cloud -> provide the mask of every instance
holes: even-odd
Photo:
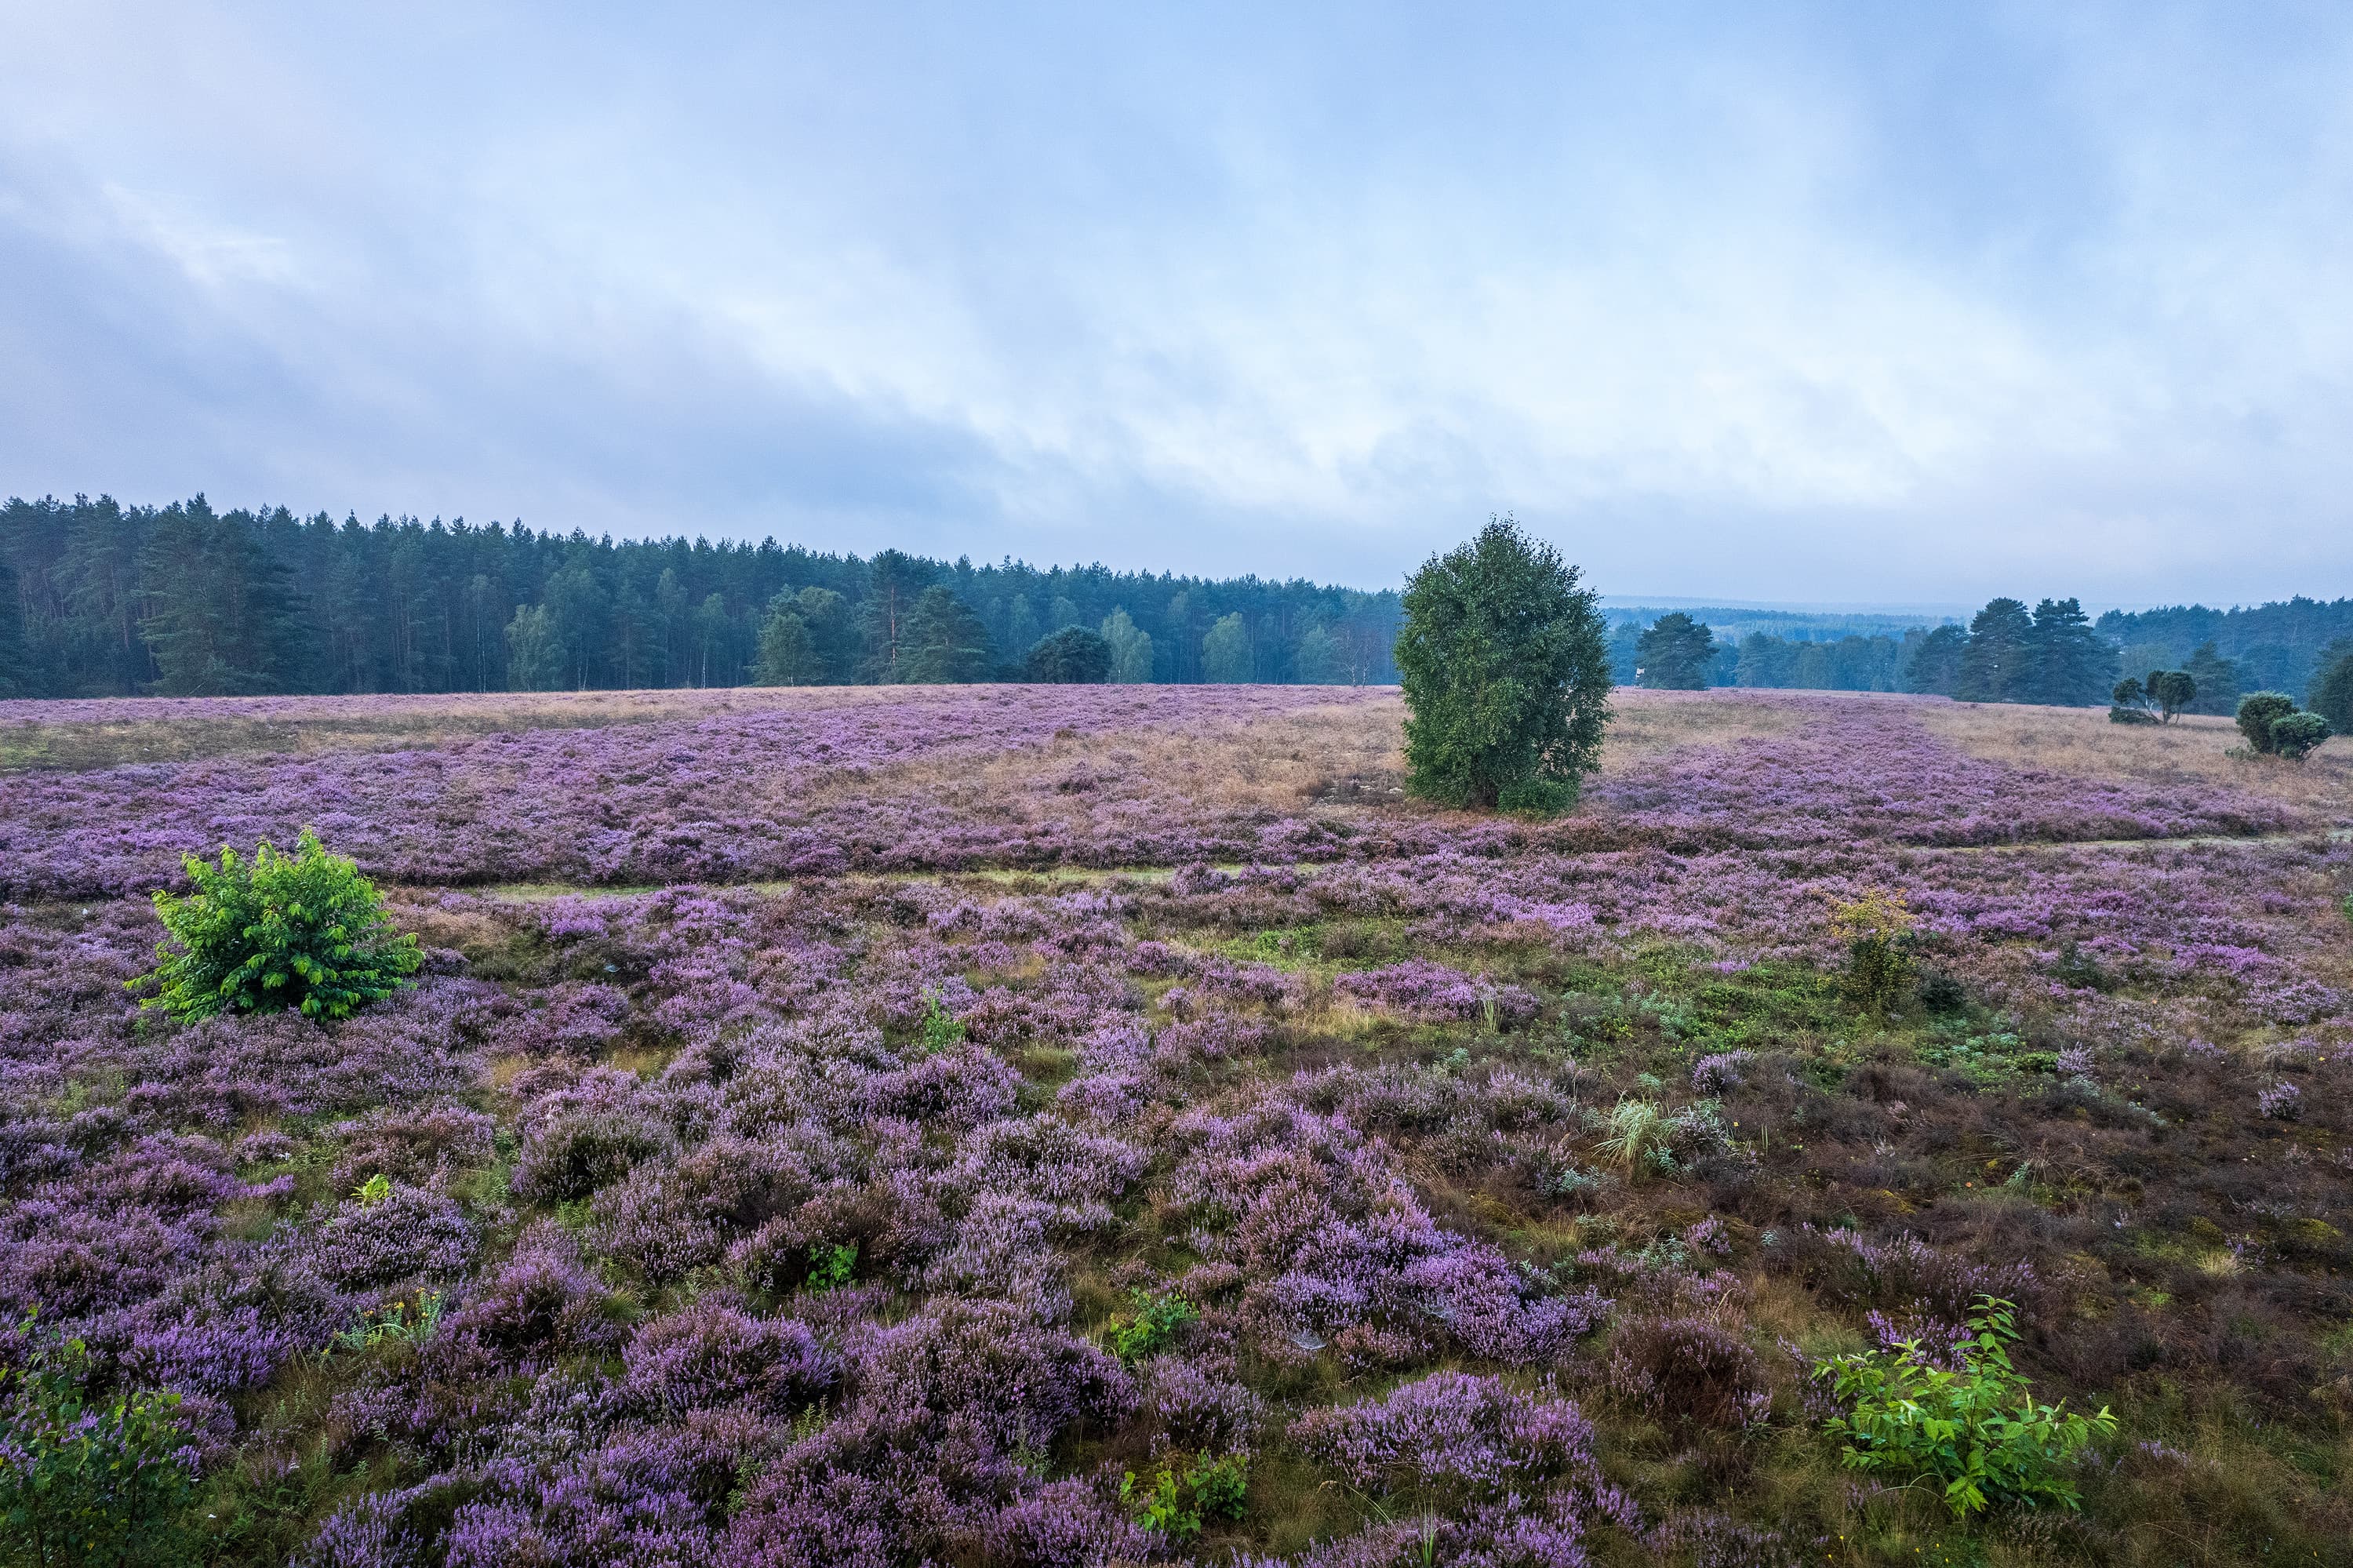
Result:
[[[2353,123],[2340,90],[2353,35],[2342,16],[2077,8],[1860,20],[1844,8],[1576,17],[1546,10],[1103,13],[712,9],[656,18],[479,6],[369,16],[125,5],[37,13],[32,80],[0,111],[0,343],[23,372],[0,389],[0,487],[280,499],[298,506],[524,517],[539,525],[721,534],[1383,583],[1497,509],[1559,535],[1609,590],[1838,599],[1957,599],[1999,590],[2123,599],[2353,591],[2342,523],[2353,304],[2333,282],[2352,228]]]

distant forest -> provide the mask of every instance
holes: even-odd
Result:
[[[1219,580],[1108,570],[935,561],[886,550],[869,559],[786,546],[667,538],[634,542],[438,520],[298,517],[285,509],[217,512],[202,497],[160,508],[124,506],[109,498],[11,500],[0,511],[0,692],[34,696],[428,692],[739,685],[759,678],[782,617],[807,655],[791,667],[799,679],[847,683],[931,678],[1019,679],[1029,649],[1063,628],[1081,627],[1112,640],[1116,678],[1154,682],[1393,683],[1398,595],[1247,577]],[[911,660],[908,635],[944,621],[948,659]],[[931,588],[950,589],[949,616],[918,614]]]
[[[2158,670],[2187,670],[2199,683],[2191,712],[2228,714],[2242,692],[2274,689],[2306,701],[2318,672],[2353,650],[2353,598],[2325,602],[2301,598],[2221,611],[2197,606],[2104,614],[2093,622],[2073,599],[2042,601],[2031,609],[2021,600],[1997,598],[1966,626],[1919,624],[1865,632],[1844,629],[1854,618],[1790,614],[1788,629],[1688,641],[1644,662],[1643,641],[1681,614],[1700,630],[1757,624],[1761,611],[1697,608],[1648,622],[1630,615],[1615,621],[1611,641],[1613,673],[1621,683],[1672,687],[1704,685],[1940,694],[1966,700],[2105,705],[2116,680]]]
[[[284,509],[216,512],[201,496],[156,509],[99,500],[11,499],[0,512],[0,694],[28,696],[440,692],[739,685],[762,681],[1010,680],[1068,667],[1105,668],[1113,680],[1392,683],[1399,596],[1291,582],[933,560],[886,549],[867,559],[786,546],[668,538],[628,542],[499,524],[296,515]],[[2104,705],[2117,677],[2186,667],[2200,682],[2199,711],[2227,712],[2240,691],[2273,688],[2304,698],[2317,668],[2353,645],[2353,599],[2297,599],[2224,611],[2195,606],[2085,618],[2075,600],[1992,600],[1968,625],[1905,624],[1905,617],[1739,609],[1617,612],[1610,644],[1614,676],[1623,683],[1940,693],[1970,700]],[[1074,627],[1103,640],[1096,666],[1040,663],[1032,652]]]

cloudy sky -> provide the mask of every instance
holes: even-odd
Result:
[[[2353,592],[2353,7],[2287,5],[646,5],[0,4],[0,491],[465,516],[596,532],[726,535],[1384,584],[1497,511],[1515,511],[1614,594],[1936,604],[2072,591],[2102,604]]]

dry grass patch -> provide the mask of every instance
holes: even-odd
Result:
[[[1921,703],[1912,711],[1923,727],[1970,756],[1991,761],[2085,777],[2158,784],[2224,785],[2278,800],[2338,821],[2353,821],[2353,741],[2335,739],[2300,763],[2268,758],[2233,758],[2227,753],[2244,743],[2229,718],[2185,715],[2170,726],[2130,726],[2109,723],[2104,710],[2010,705]]]
[[[0,704],[0,770],[80,771],[142,762],[178,762],[227,756],[331,754],[427,748],[501,732],[601,728],[778,709],[824,710],[899,700],[905,688],[869,687],[604,691],[579,693],[268,697],[236,699],[118,699]],[[153,703],[153,717],[137,711]]]
[[[1807,715],[1779,699],[1787,694],[1722,689],[1689,693],[1620,688],[1610,695],[1614,716],[1609,727],[1602,755],[1603,774],[1622,774],[1655,764],[1662,758],[1692,747],[1725,746],[1741,740],[1785,736],[1799,730]]]
[[[1035,821],[1058,815],[1090,816],[1106,801],[1131,800],[1175,788],[1190,801],[1218,809],[1287,810],[1316,800],[1392,799],[1403,789],[1402,699],[1388,695],[1359,703],[1303,708],[1256,721],[1218,721],[1190,729],[1155,727],[1060,735],[1046,745],[987,754],[924,758],[886,768],[842,770],[800,794],[799,800],[813,808],[899,793],[922,794],[976,813]]]

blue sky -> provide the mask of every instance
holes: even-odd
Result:
[[[1384,584],[1497,511],[1513,510],[1615,594],[1936,604],[2070,591],[2102,603],[2353,592],[2353,8],[2335,5],[912,6],[0,4],[11,90],[0,95],[0,490],[465,516],[632,535],[670,531]]]

